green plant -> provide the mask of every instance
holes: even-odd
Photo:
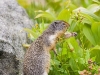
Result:
[[[58,55],[56,56],[51,50],[51,58],[52,56],[51,62],[51,66],[49,75],[83,75],[80,73],[84,73],[83,74],[87,72],[87,74],[85,75],[92,75],[100,73],[98,71],[100,67],[100,59],[99,61],[100,55],[100,2],[97,0],[91,0],[87,1],[88,3],[84,3],[86,2],[86,0],[83,0],[83,2],[76,6],[75,3],[76,3],[75,0],[71,1],[71,0],[66,1],[65,0],[66,4],[64,4],[64,0],[63,1],[59,0],[58,0],[57,7],[55,5],[55,8],[54,5],[55,3],[55,2],[47,0],[48,4],[51,4],[47,7],[51,8],[47,10],[39,10],[35,12],[36,14],[35,19],[38,23],[38,26],[37,24],[31,29],[23,29],[29,33],[28,35],[31,40],[32,38],[33,42],[38,36],[42,34],[42,33],[46,28],[49,24],[51,22],[55,20],[63,20],[67,21],[70,25],[70,27],[68,30],[69,32],[73,32],[74,31],[78,33],[78,35],[77,37],[73,37],[68,39],[65,39],[61,38],[57,44],[56,46],[57,52]],[[80,5],[80,4],[84,7],[79,7]],[[59,9],[58,11],[56,10]],[[53,6],[52,5],[53,3]]]

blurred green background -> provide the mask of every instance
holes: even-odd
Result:
[[[100,0],[18,0],[18,2],[21,6],[25,8],[29,16],[29,17],[34,23],[33,27],[31,29],[25,28],[24,30],[28,33],[28,37],[33,41],[40,35],[42,34],[42,33],[51,22],[55,20],[63,20],[69,23],[70,24],[70,28],[66,31],[73,32],[77,32],[78,34],[78,36],[67,39],[60,38],[62,39],[57,43],[56,47],[58,55],[56,57],[52,51],[51,52],[51,57],[52,55],[51,62],[51,66],[50,70],[49,75],[100,75]],[[27,46],[27,43],[26,45],[23,46]]]

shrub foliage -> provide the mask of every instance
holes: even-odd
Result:
[[[35,24],[32,28],[32,29],[25,28],[24,30],[28,32],[28,35],[30,39],[34,41],[38,36],[42,34],[42,33],[51,22],[55,20],[63,20],[69,23],[70,24],[70,28],[66,31],[72,32],[74,31],[78,33],[78,36],[67,39],[65,39],[61,38],[59,42],[58,42],[56,46],[57,52],[58,55],[56,56],[52,51],[51,54],[52,57],[51,62],[51,66],[49,75],[95,75],[95,74],[99,75],[100,73],[100,35],[100,1],[96,0],[71,0],[73,1],[69,0],[46,0],[45,8],[40,5],[38,5],[38,6],[33,3],[27,5],[27,1],[26,3],[27,7],[25,7],[27,12],[28,12],[29,17],[33,20]],[[22,3],[20,2],[19,2],[20,4]]]

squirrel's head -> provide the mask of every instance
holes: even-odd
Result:
[[[67,22],[60,20],[56,20],[58,21],[54,21],[53,24],[52,22],[49,28],[50,29],[53,31],[55,31],[53,32],[60,36],[65,33],[68,28],[69,28],[69,24]]]
[[[63,36],[64,35],[65,35],[66,30],[69,28],[69,24],[66,22],[61,20],[57,20],[57,21],[52,22],[49,26],[44,32],[42,36],[44,37],[44,40],[47,44],[47,41],[49,45],[47,46],[49,46],[48,49],[49,50],[53,49],[54,48],[57,41],[59,37]]]

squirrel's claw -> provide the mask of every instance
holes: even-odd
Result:
[[[76,32],[72,32],[73,37],[74,36],[77,36],[77,33]]]

